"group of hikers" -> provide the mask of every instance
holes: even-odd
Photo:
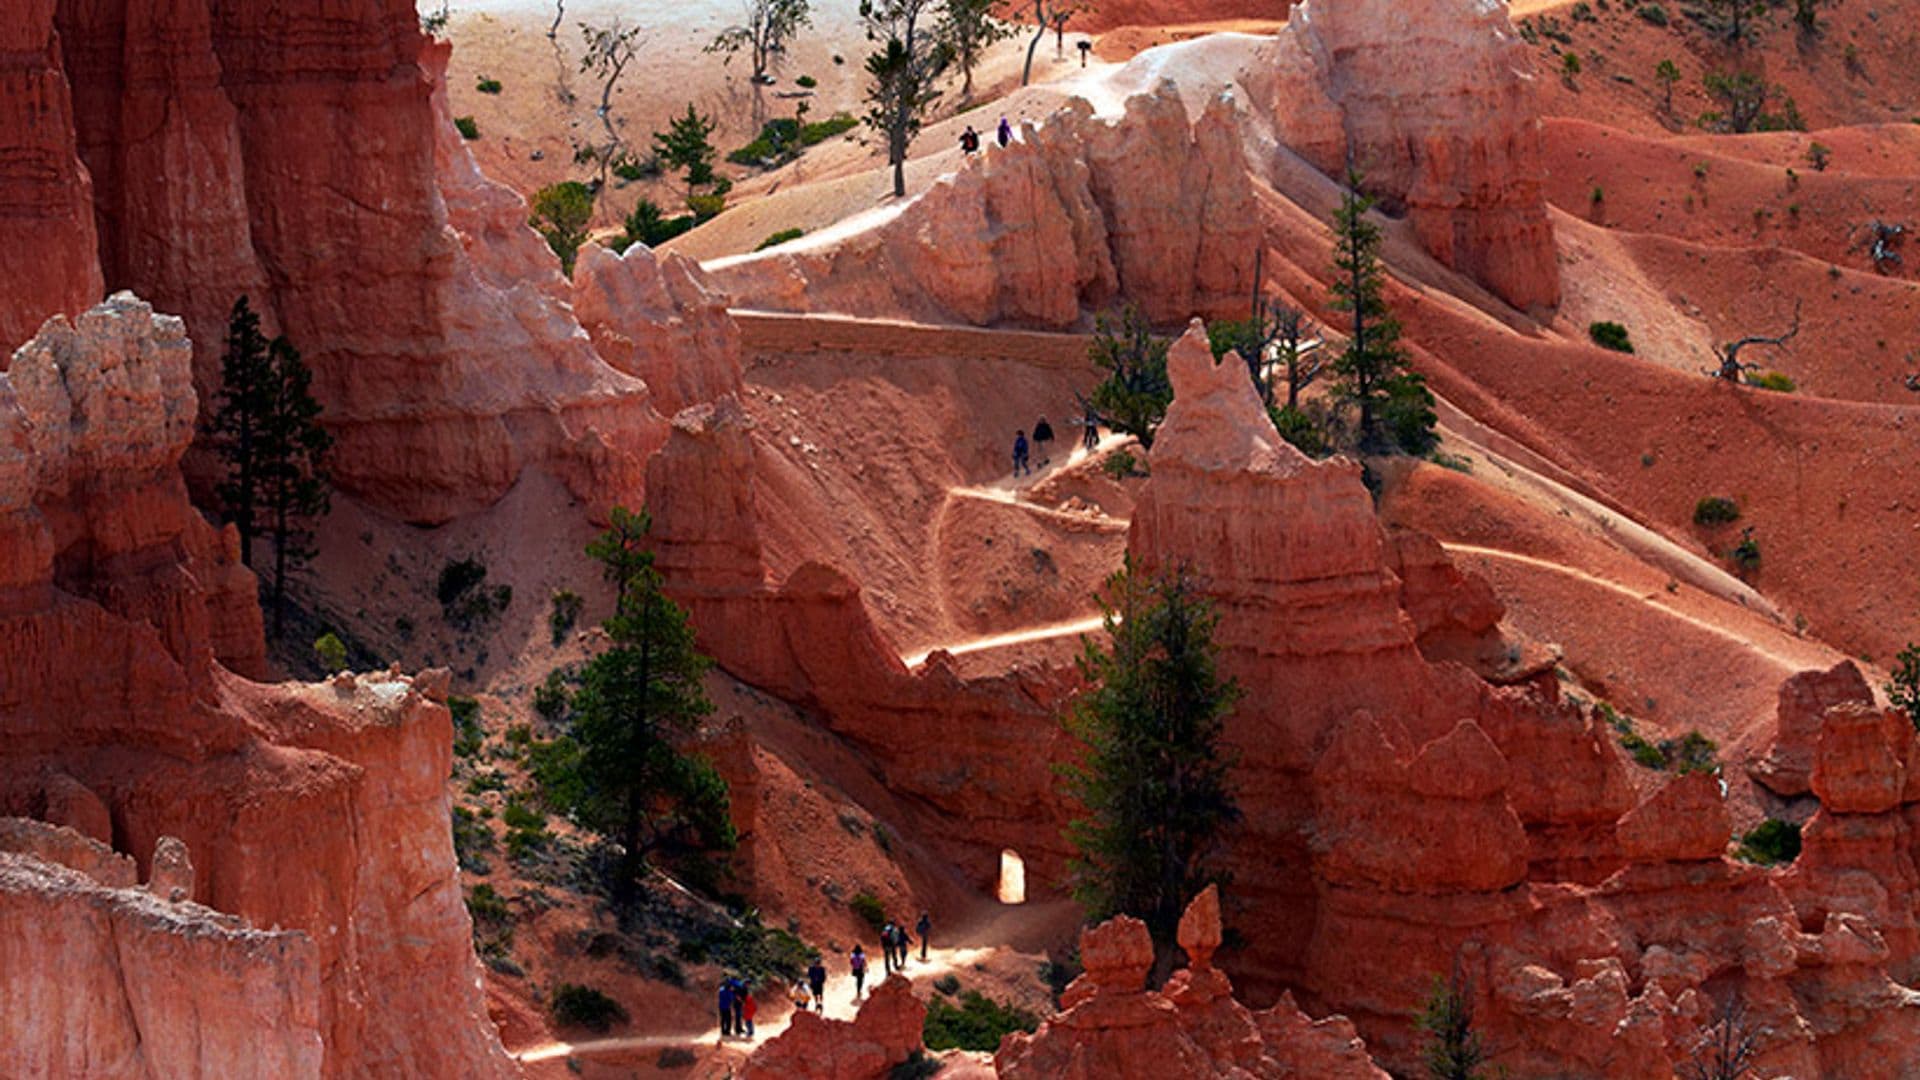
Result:
[[[969,124],[959,137],[959,143],[964,152],[970,154],[978,152],[981,146],[982,136]],[[1013,141],[1013,129],[1008,119],[1004,115],[1000,117],[996,132],[996,139],[1000,147],[1006,147]]]
[[[1031,444],[1025,430],[1017,431],[1013,446],[1013,474],[1016,478],[1033,473],[1032,457],[1036,453],[1041,455],[1039,463],[1042,468],[1050,464],[1050,445],[1055,437],[1052,427],[1043,414],[1034,425]],[[1083,443],[1089,454],[1097,448],[1099,436],[1099,422],[1094,410],[1089,405],[1081,422],[1084,428]]]
[[[717,1000],[721,1038],[753,1038],[757,1006],[748,981],[733,975],[722,980]],[[887,976],[906,967],[914,935],[918,938],[921,963],[928,960],[928,942],[932,927],[930,915],[922,911],[911,936],[904,924],[887,920],[880,930],[884,971]],[[789,997],[796,1012],[811,1010],[823,1014],[828,973],[822,955],[815,952],[802,979],[795,981],[789,990]],[[848,956],[849,972],[854,982],[856,1002],[863,998],[868,959],[862,944],[855,943]]]

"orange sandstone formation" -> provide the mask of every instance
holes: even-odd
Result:
[[[16,354],[0,382],[0,785],[0,814],[42,818],[81,830],[28,851],[73,869],[5,863],[0,996],[0,1044],[53,1075],[234,1075],[249,1052],[265,1075],[495,1076],[512,1072],[485,1015],[446,823],[450,733],[445,676],[345,675],[318,687],[251,683],[264,667],[260,617],[232,530],[216,531],[189,506],[177,465],[192,433],[191,353],[181,324],[123,293],[71,320],[56,318]],[[131,895],[123,858],[97,846],[108,843],[148,874],[152,897]]]
[[[914,996],[909,979],[896,973],[871,991],[852,1021],[832,1020],[804,1010],[794,1013],[789,1028],[754,1052],[740,1074],[742,1080],[884,1080],[893,1066],[903,1063],[921,1044],[927,1006]]]

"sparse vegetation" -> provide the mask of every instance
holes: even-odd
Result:
[[[552,644],[559,646],[574,628],[583,609],[584,603],[582,597],[571,589],[559,588],[552,593],[550,599],[549,627]]]
[[[689,208],[699,220],[714,216],[718,209],[703,213],[703,207],[710,206],[710,201],[695,206],[695,200],[711,200],[717,196],[723,207],[726,188],[731,184],[721,185],[713,167],[716,151],[709,139],[717,124],[713,117],[701,115],[690,102],[684,114],[671,120],[667,131],[653,133],[653,149],[664,169],[681,171]]]
[[[1436,445],[1434,400],[1421,375],[1411,371],[1399,343],[1400,327],[1383,300],[1386,274],[1379,260],[1380,229],[1366,217],[1374,201],[1361,193],[1362,177],[1351,173],[1335,220],[1334,309],[1350,314],[1348,347],[1333,362],[1335,398],[1358,408],[1358,446],[1363,452],[1376,453],[1395,451],[1422,455]]]
[[[628,1018],[627,1011],[616,1001],[599,990],[579,984],[563,983],[554,989],[549,1008],[552,1018],[560,1027],[577,1027],[603,1033],[607,1031],[616,1023],[624,1023]]]
[[[780,245],[799,238],[805,234],[805,230],[800,228],[790,228],[771,234],[762,241],[754,250],[761,251]]]
[[[457,560],[451,560],[443,566],[436,584],[436,596],[441,605],[443,617],[450,625],[462,630],[472,630],[483,626],[505,611],[511,605],[512,591],[511,585],[486,586],[487,568],[476,555]]]
[[[1599,347],[1617,352],[1630,354],[1634,351],[1627,328],[1618,322],[1606,321],[1597,321],[1590,324],[1589,333],[1591,340]]]
[[[1769,817],[1760,824],[1738,837],[1736,856],[1744,861],[1765,866],[1771,866],[1790,863],[1800,854],[1802,842],[1800,825]]]
[[[571,277],[579,247],[586,241],[588,225],[592,217],[595,195],[586,185],[577,181],[563,181],[543,188],[536,192],[531,203],[530,224],[545,238],[549,247],[560,260],[563,272]]]
[[[927,1056],[923,1049],[916,1048],[905,1061],[895,1065],[889,1070],[888,1080],[929,1080],[943,1070],[945,1063],[940,1059]]]
[[[1920,732],[1920,644],[1908,643],[1904,649],[1896,655],[1891,680],[1885,687],[1890,703],[1897,709],[1905,712],[1916,730]]]
[[[454,118],[454,125],[463,139],[471,141],[480,138],[480,132],[475,117],[468,115]]]
[[[1797,390],[1797,383],[1790,377],[1782,372],[1748,372],[1745,380],[1747,384],[1756,388],[1775,392],[1790,393]]]
[[[936,992],[948,996],[952,996],[958,992],[961,984],[957,976],[949,972],[935,980],[934,985]]]
[[[851,130],[860,122],[850,115],[842,113],[819,122],[805,123],[796,118],[776,118],[767,122],[753,141],[729,153],[726,160],[736,164],[752,166],[770,166],[790,161],[805,149]]]
[[[1669,23],[1669,17],[1664,7],[1658,3],[1642,3],[1637,10],[1638,16],[1650,24],[1660,27],[1666,27]]]
[[[1741,513],[1735,500],[1720,496],[1708,496],[1700,499],[1696,504],[1693,515],[1694,522],[1702,526],[1711,527],[1730,523],[1739,519]]]
[[[1831,162],[1831,149],[1818,141],[1814,141],[1809,145],[1806,155],[1808,163],[1817,171],[1825,171]]]
[[[877,932],[888,922],[884,906],[878,898],[868,891],[861,891],[849,903],[849,907],[853,914]]]
[[[928,109],[941,93],[934,85],[947,61],[948,49],[931,26],[922,23],[932,19],[937,8],[936,0],[862,0],[860,10],[868,38],[880,47],[866,59],[865,67],[869,80],[865,98],[870,106],[864,120],[884,142],[888,164],[893,168],[893,193],[897,198],[905,195],[904,167],[910,145],[917,137]]]
[[[499,95],[502,90],[502,84],[499,80],[480,75],[477,81],[476,88],[477,92],[492,95]]]
[[[1759,544],[1753,534],[1753,528],[1750,526],[1743,529],[1740,539],[1727,556],[1737,570],[1743,573],[1750,573],[1758,569],[1762,558]]]
[[[747,51],[752,66],[751,81],[756,87],[772,80],[768,74],[776,60],[784,53],[790,40],[811,21],[809,0],[745,0],[743,21],[724,30],[705,47],[705,51],[725,53],[727,64],[738,52]]]
[[[976,990],[968,990],[961,995],[957,1006],[938,996],[929,1000],[923,1032],[926,1048],[935,1051],[954,1049],[989,1052],[996,1050],[1005,1036],[1016,1031],[1030,1033],[1038,1028],[1039,1019],[1032,1012],[991,1000]]]
[[[1709,130],[1738,134],[1757,131],[1801,130],[1804,124],[1793,101],[1779,86],[1765,82],[1760,76],[1748,71],[1725,72],[1709,71],[1703,77],[1703,87],[1720,108],[1702,114],[1699,126]],[[1780,112],[1767,112],[1768,104],[1778,104]]]
[[[347,665],[347,648],[338,635],[331,631],[326,631],[314,643],[314,650],[323,670],[330,674],[344,670]]]
[[[1426,1035],[1422,1053],[1428,1076],[1434,1080],[1483,1080],[1481,1069],[1489,1055],[1480,1036],[1473,1028],[1473,987],[1456,963],[1449,978],[1434,976],[1425,1006],[1416,1020],[1416,1027]]]

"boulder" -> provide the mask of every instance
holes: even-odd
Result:
[[[851,1021],[832,1020],[804,1010],[795,1013],[788,1028],[755,1051],[740,1074],[741,1080],[881,1080],[921,1046],[926,1007],[912,992],[910,980],[896,973],[873,990]]]

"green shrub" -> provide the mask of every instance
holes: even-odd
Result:
[[[1330,449],[1321,426],[1312,415],[1297,407],[1279,406],[1269,408],[1269,416],[1278,433],[1283,439],[1309,457],[1320,458],[1326,457]]]
[[[1669,17],[1663,6],[1658,3],[1645,3],[1638,10],[1639,17],[1655,26],[1662,27],[1669,25]]]
[[[1582,64],[1576,52],[1568,51],[1562,54],[1562,62],[1563,76],[1569,79],[1581,73],[1582,69]]]
[[[893,1066],[888,1073],[888,1080],[927,1080],[941,1072],[945,1065],[940,1059],[928,1057],[923,1049],[915,1048],[906,1060]]]
[[[1015,1031],[1031,1033],[1038,1027],[1038,1017],[1028,1011],[993,1001],[977,991],[968,990],[960,998],[960,1004],[956,1007],[940,997],[930,998],[923,1032],[926,1048],[936,1051],[954,1049],[991,1052],[997,1049],[1003,1037]]]
[[[1697,503],[1692,517],[1696,524],[1704,526],[1715,526],[1730,523],[1738,519],[1741,515],[1738,505],[1732,499],[1718,496],[1702,497]]]
[[[535,711],[550,724],[558,724],[564,719],[571,706],[571,696],[563,671],[555,670],[549,673],[541,685],[534,690],[532,701]]]
[[[557,646],[563,643],[576,624],[583,609],[584,601],[578,594],[569,589],[562,588],[554,591],[550,597],[551,607],[549,617],[549,626],[552,643]]]
[[[563,983],[554,990],[550,1004],[550,1012],[557,1025],[565,1027],[580,1027],[599,1032],[606,1032],[616,1022],[625,1022],[629,1015],[620,1004],[597,989],[577,984]]]
[[[1757,570],[1761,562],[1761,553],[1759,545],[1753,534],[1752,526],[1743,530],[1740,540],[1729,553],[1729,559],[1739,571],[1746,572]]]
[[[1599,347],[1617,352],[1631,354],[1635,351],[1630,341],[1628,330],[1620,323],[1609,321],[1597,321],[1590,324],[1589,333],[1591,340]]]
[[[491,831],[469,807],[455,805],[451,814],[453,845],[460,870],[485,875],[492,869],[481,854],[493,849],[494,839]]]
[[[451,624],[462,629],[469,629],[486,622],[505,611],[511,602],[512,586],[504,585],[489,589],[483,587],[488,569],[474,556],[462,560],[450,561],[443,567],[436,584],[436,595],[442,605],[443,617]]]
[[[956,975],[950,973],[937,978],[934,983],[934,988],[938,993],[948,996],[956,994],[960,988],[960,981]]]
[[[643,243],[650,247],[656,247],[689,230],[698,222],[691,214],[667,219],[660,208],[650,200],[642,199],[625,221],[625,233],[619,245],[624,249],[635,243]]]
[[[501,815],[503,823],[511,829],[532,830],[542,830],[545,826],[545,815],[536,810],[525,805],[516,798],[508,801],[504,807]]]
[[[1746,382],[1753,387],[1776,392],[1791,393],[1797,389],[1797,385],[1791,377],[1782,372],[1767,372],[1749,373],[1746,377]]]
[[[1629,729],[1620,736],[1620,745],[1626,750],[1636,763],[1651,769],[1664,769],[1667,764],[1667,757],[1658,747]]]
[[[461,136],[467,140],[476,140],[481,136],[475,118],[471,116],[462,116],[455,118],[454,123]]]
[[[796,80],[796,85],[804,89],[814,89],[817,85],[817,80],[809,75],[801,75]]]
[[[454,731],[453,751],[459,757],[471,757],[478,753],[484,740],[484,732],[479,722],[479,702],[472,697],[449,695],[447,705],[452,716]]]
[[[335,633],[328,631],[320,636],[314,643],[314,650],[324,670],[329,674],[344,670],[347,665],[347,647]]]
[[[683,939],[679,948],[680,959],[695,964],[711,962],[740,973],[757,982],[777,982],[783,985],[801,977],[816,951],[786,929],[764,927],[756,911],[749,911],[739,924],[711,928],[698,936]]]
[[[754,250],[761,251],[799,238],[804,235],[805,230],[797,227],[783,230],[771,234],[762,241]]]
[[[800,140],[803,146],[812,146],[850,130],[858,125],[859,121],[852,116],[842,113],[821,121],[802,125],[800,132]]]
[[[1671,767],[1681,775],[1696,773],[1713,773],[1718,771],[1717,746],[1713,741],[1697,731],[1690,731],[1678,739],[1662,740],[1658,745],[1658,749]]]
[[[502,85],[499,80],[482,76],[477,80],[476,90],[481,93],[495,95],[501,93]]]
[[[1806,157],[1810,165],[1817,171],[1824,171],[1830,163],[1831,155],[1831,148],[1815,140],[1809,146],[1806,152]]]
[[[686,201],[689,209],[693,214],[696,224],[717,216],[725,209],[726,195],[718,193],[707,193],[689,196]]]
[[[849,905],[852,912],[876,931],[882,928],[888,920],[883,905],[871,892],[862,891],[853,898]]]
[[[1800,825],[1769,817],[1759,825],[1740,836],[1736,856],[1745,861],[1765,866],[1791,863],[1801,851],[1802,841]]]

